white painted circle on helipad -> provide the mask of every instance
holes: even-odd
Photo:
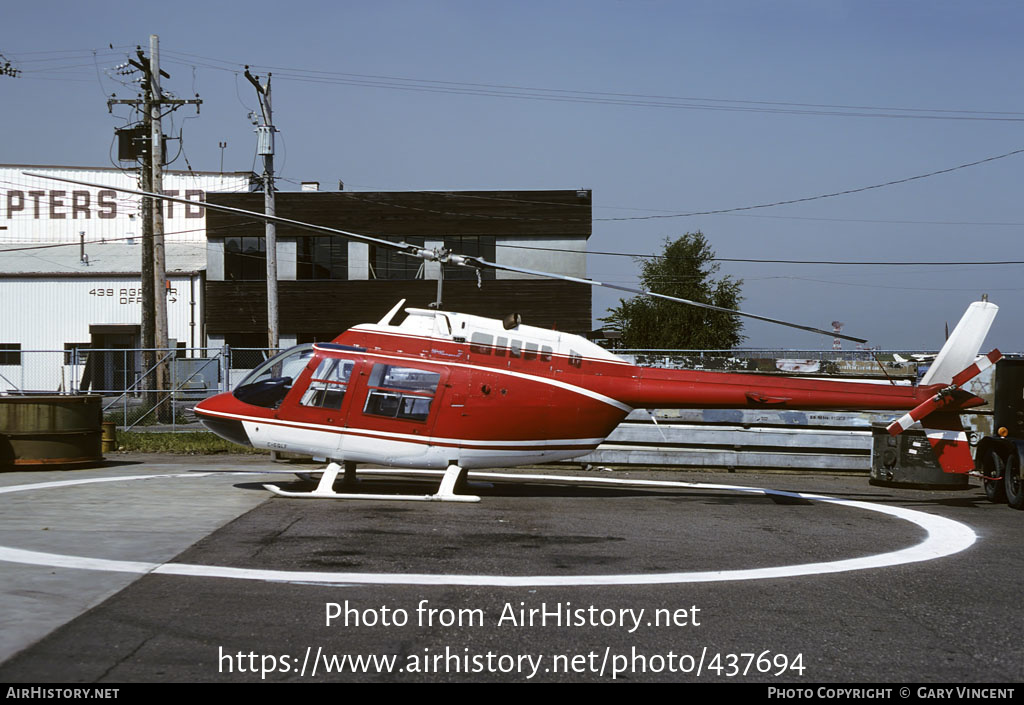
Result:
[[[174,575],[328,585],[381,584],[402,585],[441,585],[531,587],[550,586],[644,585],[736,581],[805,576],[880,568],[931,560],[955,554],[971,546],[977,538],[973,530],[960,522],[914,510],[812,494],[718,484],[602,478],[474,472],[474,478],[534,480],[647,489],[662,488],[711,489],[804,499],[880,513],[909,522],[927,531],[925,539],[916,545],[895,551],[842,560],[760,568],[713,571],[690,571],[644,574],[568,575],[513,576],[453,574],[290,571],[179,563],[153,563],[112,560],[43,552],[0,546],[0,561],[43,566],[128,573]],[[210,477],[214,472],[93,478],[0,487],[0,494],[104,482]]]

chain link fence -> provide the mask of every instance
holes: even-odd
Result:
[[[65,350],[23,350],[0,361],[0,394],[100,394],[103,398],[104,421],[114,421],[120,428],[167,426],[173,428],[197,423],[191,408],[202,399],[231,389],[256,366],[277,352],[271,349],[251,348],[225,348],[123,349],[70,348]]]

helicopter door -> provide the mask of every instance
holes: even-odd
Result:
[[[359,374],[360,360],[349,357],[317,356],[309,364],[297,381],[278,414],[278,418],[293,423],[283,427],[280,433],[282,442],[285,438],[290,439],[293,447],[300,446],[307,452],[317,451],[326,458],[341,458],[342,438],[340,430],[346,426],[345,420],[351,405],[349,389],[353,376]]]
[[[372,366],[366,379],[365,391],[355,395],[362,408],[351,407],[352,420],[359,418],[359,426],[367,431],[368,436],[374,436],[376,444],[384,443],[388,446],[387,453],[396,460],[425,455],[431,446],[426,440],[431,436],[438,414],[440,390],[444,387],[448,374],[446,369],[429,369],[422,367],[377,363]]]

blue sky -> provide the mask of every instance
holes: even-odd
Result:
[[[168,131],[182,129],[185,156],[172,167],[218,170],[225,140],[225,170],[252,169],[256,140],[245,114],[257,105],[253,89],[240,74],[247,62],[262,76],[272,70],[275,122],[281,131],[277,162],[285,190],[309,179],[333,189],[341,178],[349,190],[406,189],[592,188],[595,194],[593,251],[656,253],[665,238],[701,229],[722,258],[924,261],[1024,260],[1020,239],[1024,216],[1018,181],[1024,154],[890,187],[778,207],[716,215],[649,219],[653,215],[736,208],[854,189],[953,167],[1024,148],[1024,100],[1020,85],[1022,5],[1009,2],[423,2],[175,3],[171,4],[43,2],[5,6],[0,53],[24,72],[16,78],[0,76],[0,115],[4,128],[0,162],[108,166],[113,128],[125,122],[126,109],[106,113],[109,93],[132,98],[131,89],[114,81],[112,68],[153,33],[160,37],[166,88],[185,98],[200,92],[203,112],[181,108]],[[887,348],[936,347],[969,302],[985,291],[1003,308],[988,342],[1005,350],[1024,350],[1022,266],[888,267],[722,263],[722,271],[743,278],[747,310],[821,327],[841,319],[847,332]],[[829,347],[832,340],[754,322],[746,325],[749,346]],[[590,256],[590,276],[628,285],[638,269],[629,258]],[[618,299],[596,291],[594,317]]]

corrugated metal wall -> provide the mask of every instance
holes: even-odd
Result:
[[[115,239],[141,235],[139,197],[121,193],[28,176],[27,172],[136,189],[138,185],[135,172],[112,169],[2,165],[0,169],[0,243],[23,242],[78,242],[80,232],[85,231],[88,240]],[[164,181],[165,193],[195,200],[204,199],[207,191],[246,192],[249,185],[249,174],[219,174],[166,171]],[[204,209],[180,204],[165,206],[165,231],[168,242],[206,242]]]
[[[0,342],[20,342],[23,350],[62,350],[64,343],[90,342],[90,325],[138,325],[140,321],[140,283],[136,276],[102,278],[66,278],[0,279],[0,301],[4,302],[4,314],[0,321]],[[189,343],[193,310],[190,304],[190,277],[168,277],[173,291],[168,297],[168,319],[169,337]],[[197,276],[195,317],[199,318],[201,292]]]

